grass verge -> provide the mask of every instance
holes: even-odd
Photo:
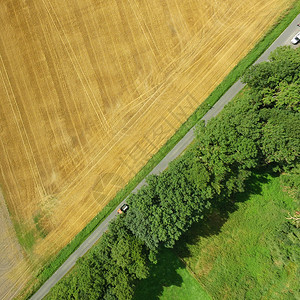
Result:
[[[178,130],[154,156],[149,161],[138,173],[115,197],[77,236],[64,248],[43,267],[36,276],[35,283],[30,282],[20,295],[21,298],[28,298],[36,292],[39,288],[83,242],[90,234],[131,192],[151,171],[166,155],[182,138],[208,111],[231,86],[240,78],[247,68],[253,64],[257,59],[272,43],[293,20],[300,12],[300,2],[296,1],[293,6],[273,27],[259,42],[249,53],[229,74],[224,80],[211,94],[196,110]]]
[[[212,215],[207,223],[194,225],[179,242],[176,248],[176,252],[185,262],[187,266],[196,276],[207,292],[215,299],[298,299],[300,295],[299,291],[300,261],[300,238],[299,229],[297,229],[286,220],[288,213],[296,210],[298,203],[282,190],[281,177],[273,177],[268,174],[261,174],[252,177],[251,183],[247,192],[237,195],[235,201],[242,201],[237,204],[237,209],[226,218],[222,220],[224,214],[220,211]]]
[[[201,287],[199,283],[188,271],[183,264],[173,252],[171,249],[163,249],[158,256],[158,263],[150,268],[150,275],[147,279],[139,281],[133,300],[142,300],[146,299],[150,300],[159,299],[165,300],[169,299],[176,300],[209,300],[211,299],[205,290]]]

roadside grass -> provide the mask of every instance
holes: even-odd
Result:
[[[45,265],[35,275],[34,281],[30,281],[18,298],[22,298],[28,299],[41,287],[43,283],[51,277],[51,276],[84,241],[93,231],[132,191],[152,170],[184,136],[209,110],[220,98],[242,75],[258,58],[288,26],[300,12],[300,1],[295,1],[292,8],[286,12],[249,53],[244,59],[242,59],[223,81],[181,126],[178,130],[166,143],[129,182],[110,202],[81,232],[76,235],[74,239],[55,256],[49,260],[44,262]]]
[[[287,228],[289,221],[285,219],[289,212],[295,211],[299,205],[282,190],[280,177],[273,177],[268,174],[255,174],[249,184],[247,192],[236,195],[235,200],[237,204],[228,205],[225,212],[217,211],[204,223],[195,224],[190,231],[186,233],[176,246],[175,251],[184,261],[188,269],[193,272],[207,292],[215,299],[299,299],[300,295],[299,289],[300,267],[300,234],[296,229],[291,233]],[[227,211],[233,211],[227,215]]]
[[[211,299],[207,292],[202,288],[197,280],[193,277],[174,253],[171,249],[163,249],[158,256],[158,263],[150,268],[150,275],[147,279],[139,281],[133,300],[145,300],[143,299],[151,300],[158,299],[169,300],[209,300]]]

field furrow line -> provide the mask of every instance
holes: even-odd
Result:
[[[50,18],[52,21],[53,25],[56,29],[62,42],[63,43],[69,56],[69,58],[74,67],[74,70],[78,76],[83,88],[84,89],[91,104],[99,120],[103,125],[104,128],[106,132],[108,132],[110,127],[109,126],[101,108],[100,107],[94,94],[82,69],[80,64],[77,59],[73,49],[67,36],[64,32],[63,27],[58,18],[52,6],[50,1],[48,1],[48,3],[51,8],[51,10],[56,19],[56,22],[54,19],[51,13],[44,0],[41,1],[44,3],[45,8],[48,13]],[[68,47],[65,44],[60,33],[61,32],[62,32],[65,39],[67,41]],[[92,95],[92,98],[90,95],[86,87],[86,85],[88,86],[89,90]],[[78,68],[81,72],[79,73]],[[73,54],[74,60],[72,57]],[[80,76],[80,73],[81,73],[82,76]],[[96,108],[97,106],[98,110]],[[73,62],[75,61],[76,63]]]

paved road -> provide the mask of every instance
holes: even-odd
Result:
[[[31,298],[33,300],[41,300],[59,280],[74,266],[78,258],[84,255],[97,241],[107,229],[109,223],[117,214],[117,208],[105,219],[81,245],[62,265],[44,284]],[[150,174],[158,174],[167,168],[168,164],[182,153],[192,141],[194,137],[194,126],[176,145],[165,157],[152,171]],[[291,24],[269,48],[264,53],[256,62],[266,61],[271,51],[282,45],[290,45],[290,41],[292,38],[300,29],[297,25],[300,21],[300,13]],[[207,113],[202,119],[206,122],[217,115],[224,107],[244,86],[241,81],[237,81],[220,99]],[[145,179],[134,189],[135,193],[139,188],[145,184]],[[126,202],[126,198],[122,203],[122,204]]]

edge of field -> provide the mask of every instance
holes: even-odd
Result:
[[[219,99],[243,74],[259,57],[279,36],[288,26],[300,12],[300,1],[295,1],[288,10],[286,10],[274,25],[258,43],[254,47],[232,70],[227,76],[208,97],[182,125],[177,131],[160,149],[136,175],[128,183],[124,188],[120,190],[117,194],[102,211],[98,213],[84,229],[75,236],[73,240],[62,249],[59,253],[46,263],[44,267],[40,269],[35,278],[29,282],[17,298],[20,299],[29,299],[53,274],[84,241],[95,229],[132,191],[152,170],[186,134],[210,109]]]

